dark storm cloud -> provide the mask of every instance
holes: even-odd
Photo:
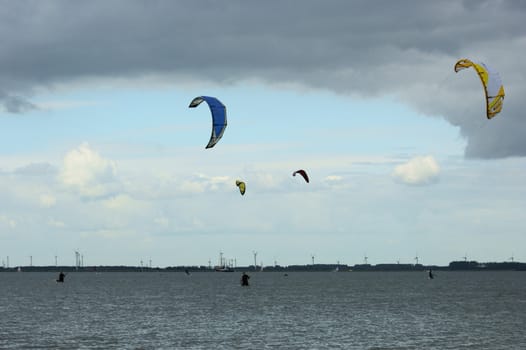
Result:
[[[6,94],[0,91],[0,103],[2,103],[6,111],[10,113],[17,114],[29,111],[30,110],[37,109],[37,107],[25,98],[18,96],[14,96]]]
[[[508,101],[514,96],[520,100],[519,94],[507,94],[503,116],[507,120],[490,132],[472,126],[471,115],[457,116],[445,103],[426,97],[426,91],[437,87],[435,82],[450,73],[457,58],[467,57],[488,61],[501,72],[508,91],[523,92],[525,74],[518,69],[519,60],[526,52],[526,39],[523,23],[526,7],[515,1],[444,1],[440,2],[410,1],[308,1],[117,1],[5,1],[0,8],[0,40],[2,47],[0,58],[0,91],[5,91],[5,96],[23,96],[38,87],[70,82],[86,77],[109,78],[136,77],[147,74],[170,74],[171,78],[206,80],[222,83],[240,82],[246,79],[257,79],[270,84],[291,83],[309,88],[324,89],[343,94],[357,94],[365,96],[395,95],[416,108],[430,114],[442,116],[459,127],[468,140],[467,155],[477,157],[500,157],[514,155],[526,155],[525,127],[522,121],[523,102]],[[0,96],[0,100],[10,112],[19,112],[32,106],[29,101],[19,98],[20,105]],[[459,98],[438,91],[449,103]]]

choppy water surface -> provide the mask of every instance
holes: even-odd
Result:
[[[266,349],[526,349],[526,272],[438,272],[435,280],[429,280],[424,272],[391,272],[287,273],[251,273],[251,287],[241,287],[239,283],[240,273],[195,273],[189,276],[176,272],[148,273],[69,273],[64,284],[55,283],[56,273],[0,273],[0,349]]]

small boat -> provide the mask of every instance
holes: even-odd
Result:
[[[217,272],[234,272],[234,270],[232,266],[232,264],[227,264],[226,259],[223,258],[223,254],[224,253],[220,252],[219,263],[214,269]]]
[[[230,267],[226,266],[216,266],[215,269],[216,272],[234,272],[234,269]]]

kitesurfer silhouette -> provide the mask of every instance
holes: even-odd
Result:
[[[434,277],[432,270],[429,270],[428,274],[429,278],[429,279],[433,279]]]
[[[248,281],[250,277],[251,276],[247,275],[244,271],[241,277],[241,285],[244,286],[249,286],[249,282]]]
[[[65,278],[65,274],[62,272],[60,272],[57,280],[55,281],[58,282],[63,283]]]

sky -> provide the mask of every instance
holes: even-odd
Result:
[[[43,265],[75,265],[75,250],[84,256],[84,265],[140,265],[165,266],[217,264],[220,252],[240,266],[253,265],[256,251],[258,264],[275,265],[322,263],[359,264],[367,257],[369,263],[415,263],[445,265],[454,260],[501,261],[526,261],[525,185],[526,157],[526,73],[521,63],[526,53],[525,4],[515,1],[279,1],[22,1],[0,1],[0,257],[4,266]],[[454,63],[463,58],[484,62],[501,74],[506,94],[502,112],[491,120],[486,119],[483,87],[474,70],[453,71]],[[187,108],[194,96],[217,96],[227,107],[228,127],[216,147],[205,149],[211,134],[211,119],[208,107]],[[311,180],[308,184],[291,173],[305,168]],[[241,196],[234,182],[239,179],[247,184],[246,194]]]

